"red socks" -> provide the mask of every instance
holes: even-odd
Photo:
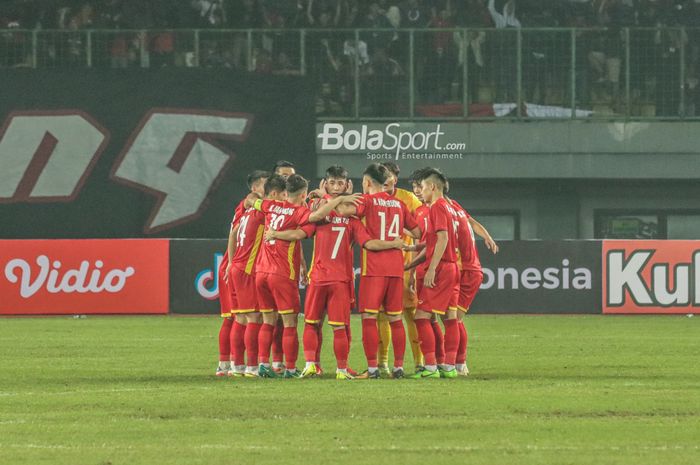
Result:
[[[233,324],[233,320],[228,318],[224,318],[219,332],[219,355],[220,353],[219,361],[229,361],[231,352],[230,336],[231,330]]]
[[[274,327],[272,343],[272,361],[282,363],[283,359],[283,334],[284,326],[280,317]]]
[[[297,328],[295,327],[285,327],[283,330],[283,335],[282,344],[286,365],[286,369],[291,371],[295,370],[299,347]]]
[[[236,366],[245,365],[245,345],[244,338],[246,326],[235,320],[230,334],[230,349],[231,354],[230,358],[232,363]]]
[[[347,364],[349,352],[349,347],[348,334],[345,328],[334,328],[333,334],[334,336],[334,353],[336,358],[337,364],[337,368],[342,369],[347,369]]]
[[[363,345],[368,364],[368,367],[377,367],[377,355],[379,339],[377,324],[377,320],[373,318],[364,318],[362,321]]]
[[[435,350],[436,344],[435,337],[430,320],[423,318],[415,318],[415,322],[420,340],[421,350],[423,353],[426,365],[432,366],[437,365]]]
[[[259,363],[263,363],[270,364],[270,352],[273,336],[274,326],[270,324],[263,323],[261,327],[259,332],[258,343],[258,355]]]
[[[435,320],[431,320],[431,324],[433,331],[435,339],[435,350],[436,360],[437,364],[445,364],[445,359],[444,336],[439,321]]]
[[[318,339],[316,352],[314,361],[318,364],[320,365],[321,350],[322,346],[323,338],[323,330],[322,325],[319,324],[317,328],[317,337]]]
[[[398,320],[390,322],[392,342],[394,353],[394,367],[398,368],[403,367],[403,364],[406,347],[406,335],[404,326],[402,320]]]
[[[457,352],[459,344],[459,331],[457,321],[455,318],[450,320],[444,320],[445,332],[444,345],[445,343],[445,364],[450,365],[455,365]]]
[[[252,367],[256,367],[258,363],[258,343],[259,333],[262,325],[259,323],[248,323],[245,328],[244,342],[247,355],[247,366]]]
[[[316,325],[306,324],[304,328],[303,337],[303,343],[305,362],[317,362],[320,361],[316,358],[320,344],[319,345],[318,329]]]
[[[460,320],[458,323],[459,336],[459,343],[456,360],[456,364],[465,364],[467,355],[468,336],[464,322]]]

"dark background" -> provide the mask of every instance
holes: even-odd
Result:
[[[75,200],[69,203],[24,203],[0,204],[0,238],[123,238],[144,237],[144,227],[157,199],[153,196],[110,180],[109,175],[116,157],[145,114],[154,107],[178,108],[250,113],[255,116],[247,142],[221,141],[236,151],[236,157],[225,169],[222,179],[210,192],[202,216],[186,223],[146,237],[220,238],[227,237],[229,225],[236,204],[247,192],[245,181],[247,174],[254,169],[271,169],[276,160],[285,159],[297,163],[298,173],[313,176],[315,168],[313,89],[303,78],[284,76],[250,75],[226,69],[168,69],[152,69],[101,70],[11,69],[0,70],[0,117],[4,123],[10,112],[79,109],[89,114],[111,133],[110,142]]]

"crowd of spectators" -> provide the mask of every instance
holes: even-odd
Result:
[[[435,104],[462,100],[463,61],[466,57],[470,99],[512,103],[517,97],[517,60],[521,60],[523,99],[533,103],[570,102],[571,64],[575,66],[577,101],[586,106],[602,95],[615,107],[620,105],[620,93],[625,81],[625,50],[629,44],[630,84],[637,97],[653,101],[658,115],[678,114],[681,91],[690,94],[696,89],[700,48],[699,34],[693,28],[700,27],[700,0],[4,0],[0,7],[0,67],[29,65],[27,35],[12,33],[12,29],[72,31],[41,42],[41,58],[50,66],[85,64],[85,42],[81,29],[114,30],[93,44],[93,66],[221,66],[264,73],[301,74],[303,68],[320,86],[318,105],[320,113],[348,113],[354,101],[355,77],[360,77],[363,110],[369,115],[399,115],[407,112],[408,74],[413,65],[416,103]],[[547,28],[575,26],[575,58],[571,54],[572,35],[566,31],[531,31],[527,28]],[[200,29],[199,55],[195,57],[192,33],[177,30]],[[254,33],[213,31],[223,29],[252,29]],[[299,34],[286,31],[301,28],[307,29],[303,43]],[[466,38],[450,28],[471,28]],[[446,29],[413,33],[413,44],[408,29]],[[346,29],[362,28],[358,35]],[[605,28],[595,32],[585,28]]]

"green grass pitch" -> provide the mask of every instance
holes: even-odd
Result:
[[[0,464],[92,464],[96,465],[257,463],[350,464],[366,463],[431,464],[699,464],[700,456],[700,319],[679,317],[511,316],[469,315],[467,322],[470,333],[470,378],[453,380],[379,380],[375,381],[215,379],[218,317],[118,317],[0,319]],[[351,365],[362,369],[361,333],[356,319]],[[323,363],[328,372],[333,367],[330,332],[326,332]]]

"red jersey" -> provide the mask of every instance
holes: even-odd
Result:
[[[441,258],[441,262],[449,262],[453,263],[457,261],[457,226],[455,218],[457,214],[453,207],[444,198],[440,198],[430,206],[429,223],[428,233],[426,239],[426,259],[429,264],[435,251],[435,247],[437,242],[437,233],[440,231],[446,231],[448,240],[446,248]]]
[[[399,238],[403,235],[404,228],[410,230],[417,227],[416,221],[404,203],[385,192],[373,194],[366,194],[360,198],[360,203],[357,207],[357,216],[361,217],[371,238],[389,241]],[[362,276],[375,276],[402,277],[404,273],[403,266],[404,260],[402,250],[394,249],[373,252],[362,249]]]
[[[236,237],[236,249],[232,261],[233,267],[244,272],[249,275],[255,273],[258,255],[264,238],[265,224],[265,215],[261,212],[253,208],[249,208],[237,219],[238,229]]]
[[[427,236],[429,228],[429,219],[430,209],[431,208],[424,204],[416,209],[415,215],[416,221],[421,232],[421,237],[419,242],[424,243],[427,241]],[[429,262],[426,258],[426,260],[419,264],[416,269],[420,272],[424,272],[429,267]]]
[[[288,277],[291,281],[297,279],[301,260],[300,245],[295,241],[274,240],[264,241],[257,263],[257,272],[274,274]],[[277,231],[292,230],[307,225],[310,211],[305,205],[298,206],[291,203],[271,200],[258,200],[254,207],[265,214],[265,227]]]
[[[333,282],[349,282],[353,280],[353,242],[362,246],[371,239],[364,226],[359,220],[340,216],[333,211],[324,221],[315,225],[314,245],[312,262],[310,266],[309,281],[315,284],[321,284]]]
[[[238,223],[243,215],[246,211],[246,209],[244,205],[245,201],[245,199],[239,203],[235,209],[231,224],[231,228],[234,228]]]
[[[479,271],[482,269],[476,244],[475,235],[473,230],[469,221],[470,216],[460,204],[453,200],[451,200],[457,214],[460,227],[458,238],[458,249],[460,257],[461,269],[466,270]]]
[[[415,216],[416,222],[421,232],[420,242],[425,242],[427,234],[428,229],[430,208],[426,205],[422,205],[416,209]]]

